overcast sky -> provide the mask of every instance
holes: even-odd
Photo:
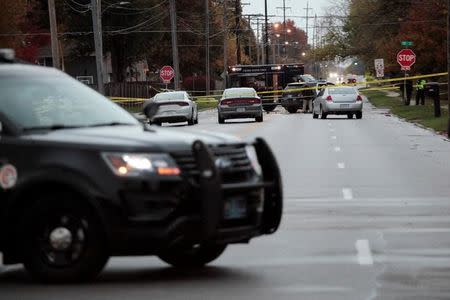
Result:
[[[285,0],[286,7],[286,18],[294,20],[297,26],[304,29],[306,24],[305,20],[307,3],[308,2],[311,9],[309,15],[313,17],[315,13],[319,16],[324,14],[324,8],[331,6],[331,0],[312,0],[308,1],[304,0]],[[268,15],[276,15],[277,17],[270,18],[269,22],[272,21],[281,21],[283,17],[283,0],[267,0],[268,6]],[[264,0],[241,0],[242,3],[250,3],[250,5],[243,5],[243,14],[264,14]],[[313,19],[309,19],[309,23],[308,27],[313,25]]]

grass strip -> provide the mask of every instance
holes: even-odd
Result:
[[[368,91],[363,93],[375,107],[389,109],[391,113],[410,122],[416,123],[432,129],[439,133],[446,133],[449,117],[447,109],[441,107],[441,117],[437,118],[434,117],[434,108],[431,98],[426,98],[425,106],[405,106],[402,101],[401,97],[389,97],[385,92],[377,91]],[[445,102],[441,102],[441,106],[447,103]],[[414,104],[414,99],[412,101]]]

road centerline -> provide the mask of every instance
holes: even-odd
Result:
[[[361,265],[373,265],[373,258],[368,239],[361,239],[356,241],[355,246],[357,253],[358,263]]]
[[[353,196],[352,189],[348,188],[343,188],[342,191],[343,196],[344,200],[352,200],[353,198]]]

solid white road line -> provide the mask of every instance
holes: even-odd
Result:
[[[343,188],[342,190],[343,198],[346,200],[352,200],[353,198],[352,190],[349,188]]]
[[[337,167],[340,169],[344,169],[345,168],[345,164],[346,163],[341,162],[337,163]]]
[[[356,249],[357,251],[358,259],[358,263],[361,265],[373,265],[373,259],[372,254],[368,240],[364,239],[362,240],[357,240],[355,244]]]

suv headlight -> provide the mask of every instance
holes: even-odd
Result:
[[[259,163],[256,151],[254,146],[250,145],[247,145],[245,149],[246,149],[246,152],[249,159],[253,168],[257,174],[261,176],[262,175],[262,171],[261,166]]]
[[[154,154],[132,153],[102,153],[102,156],[109,167],[117,175],[123,177],[135,177],[142,176],[146,174],[150,174],[166,176],[175,176],[180,174],[180,170],[171,156],[164,154]]]

